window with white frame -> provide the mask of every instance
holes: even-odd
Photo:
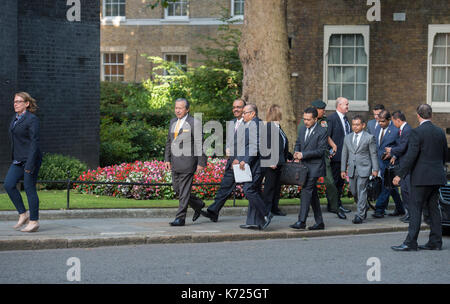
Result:
[[[339,97],[345,97],[350,101],[350,110],[363,111],[368,111],[369,57],[369,26],[325,26],[324,55],[324,100],[327,101],[327,109],[331,110],[335,108],[335,100]]]
[[[245,0],[231,0],[231,8],[232,16],[243,16],[244,14],[244,4]]]
[[[164,59],[167,61],[176,63],[182,70],[187,71],[187,55],[185,54],[164,54]],[[165,76],[171,73],[168,71],[164,71]]]
[[[188,6],[188,0],[169,0],[167,7],[165,9],[165,18],[170,19],[187,19],[189,14],[188,13],[189,4]]]
[[[103,16],[106,17],[125,17],[126,15],[125,8],[125,4],[126,0],[103,0]]]
[[[428,91],[427,95],[428,103],[432,105],[434,110],[448,112],[450,112],[450,25],[429,25],[429,43],[428,82]]]
[[[103,64],[102,73],[102,79],[109,82],[124,81],[124,57],[123,53],[104,53],[102,57],[102,66]]]

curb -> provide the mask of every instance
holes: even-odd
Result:
[[[31,239],[0,240],[0,251],[25,250],[60,249],[88,248],[110,246],[138,245],[159,244],[190,243],[203,243],[233,241],[264,240],[277,239],[308,238],[330,236],[357,235],[405,231],[409,230],[407,226],[389,226],[391,227],[368,228],[355,228],[344,230],[297,231],[277,232],[263,232],[263,231],[248,233],[226,233],[211,235],[210,234],[196,235],[152,236],[143,234],[124,237],[91,237],[87,236],[81,237],[53,238]],[[423,224],[420,230],[428,230],[428,226]]]
[[[94,218],[145,218],[149,217],[154,218],[170,218],[175,217],[178,208],[137,208],[135,209],[81,209],[59,210],[39,210],[39,220],[73,219]],[[246,216],[248,207],[225,207],[221,209],[220,216]],[[17,211],[0,211],[0,221],[16,221],[18,217]],[[288,214],[298,214],[300,209],[300,205],[280,206],[281,209]],[[356,210],[356,204],[349,204],[344,206],[352,211]],[[326,205],[321,205],[322,212],[328,212]],[[192,216],[194,211],[190,208],[188,210],[187,216]]]

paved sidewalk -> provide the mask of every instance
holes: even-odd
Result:
[[[84,248],[104,246],[168,243],[210,242],[266,239],[299,238],[340,235],[390,232],[407,230],[408,225],[400,222],[398,217],[386,216],[382,219],[375,219],[371,217],[372,210],[368,212],[368,217],[364,224],[356,225],[351,222],[354,216],[354,212],[347,214],[347,220],[338,219],[336,215],[328,212],[322,208],[326,230],[317,231],[297,230],[288,227],[297,221],[299,206],[290,206],[281,208],[287,212],[287,216],[275,216],[267,229],[263,231],[242,229],[238,226],[245,223],[247,208],[237,207],[223,208],[218,222],[214,223],[207,218],[201,216],[196,222],[192,222],[192,209],[188,213],[186,225],[182,227],[172,227],[168,224],[174,219],[176,208],[152,209],[124,209],[40,211],[40,230],[35,233],[25,233],[13,230],[12,226],[17,222],[17,212],[0,211],[0,250],[12,250],[70,248]],[[306,226],[314,224],[312,210]]]

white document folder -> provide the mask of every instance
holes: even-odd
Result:
[[[245,164],[245,170],[241,170],[239,166],[239,164],[235,164],[234,166],[233,164],[233,169],[235,181],[237,183],[251,182],[252,180],[252,174],[250,168],[248,164]]]

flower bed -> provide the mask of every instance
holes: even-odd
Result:
[[[165,169],[164,162],[155,160],[147,162],[137,161],[133,163],[123,163],[123,164],[99,168],[85,172],[79,177],[78,181],[109,182],[126,182],[149,183],[167,183],[171,184],[172,180],[171,172]],[[132,198],[141,200],[146,199],[174,199],[175,195],[172,186],[144,186],[122,185],[95,185],[75,184],[75,189],[81,193],[85,193],[110,196]],[[206,168],[198,174],[194,175],[194,184],[216,183],[220,183],[223,177],[226,159],[212,158],[210,157]],[[216,192],[219,188],[219,185],[202,185],[193,187],[193,191],[199,198],[208,199],[214,199]],[[281,198],[294,198],[299,197],[301,187],[284,185],[281,191]],[[242,185],[236,186],[236,198],[240,199],[244,197]],[[319,197],[325,197],[325,186],[320,184],[318,186]],[[323,182],[323,178],[319,178],[319,183]]]

